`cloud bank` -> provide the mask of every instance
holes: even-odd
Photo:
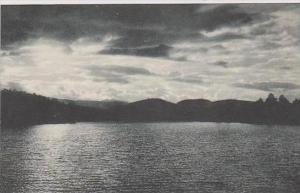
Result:
[[[284,94],[291,99],[300,96],[300,36],[300,6],[296,4],[237,4],[225,5],[216,5],[63,5],[41,6],[2,6],[2,42],[0,54],[0,82],[2,87],[18,89],[59,98],[100,100],[113,99],[132,101],[153,97],[176,101],[188,98],[207,98],[213,100],[228,98],[255,100],[260,97],[264,97],[270,92],[277,94]]]

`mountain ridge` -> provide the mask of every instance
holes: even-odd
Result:
[[[125,101],[115,100],[99,100],[101,101],[93,100],[77,100],[61,99],[57,99],[60,101],[64,103],[69,104],[73,103],[79,106],[95,108],[105,109],[114,108],[114,107],[128,104],[129,103]]]
[[[292,104],[283,95],[277,100],[271,93],[266,100],[249,101],[233,99],[228,99],[216,101],[212,101],[205,99],[187,99],[174,103],[158,98],[150,98],[129,103],[123,102],[115,103],[111,106],[103,108],[103,106],[90,106],[102,101],[83,101],[92,103],[88,104],[84,104],[78,105],[78,101],[67,100],[67,102],[62,99],[55,99],[39,95],[24,92],[8,90],[1,90],[1,125],[4,127],[17,127],[31,125],[51,123],[98,122],[188,122],[192,121],[215,122],[233,122],[263,124],[277,124],[300,125],[300,100],[296,99]]]

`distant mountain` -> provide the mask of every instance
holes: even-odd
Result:
[[[94,108],[105,109],[110,109],[119,107],[128,104],[128,102],[115,100],[106,100],[98,101],[80,100],[75,100],[61,99],[57,99],[60,101],[66,104],[75,104],[79,106],[86,107]]]
[[[163,57],[168,56],[168,52],[173,48],[164,44],[159,44],[161,45],[144,47],[130,48],[112,48],[101,51],[102,54],[106,54],[125,55],[133,55],[137,56],[156,57]]]
[[[211,101],[204,99],[190,99],[181,101],[177,103],[173,103],[160,99],[147,99],[130,103],[119,101],[78,101],[55,99],[19,91],[3,90],[1,93],[1,126],[5,128],[14,127],[21,127],[31,125],[51,123],[84,122],[98,122],[102,121],[125,122],[166,122],[193,121],[216,122],[235,122],[261,124],[277,124],[300,125],[300,100],[298,99],[291,103],[281,94],[278,101],[272,93],[265,101],[261,99],[257,101],[246,101],[233,99],[216,101]]]
[[[176,112],[176,104],[160,99],[145,99],[147,100],[143,100],[131,103],[117,109],[117,114],[118,120],[125,121],[135,121],[133,122],[139,121],[143,122],[164,121],[176,121],[174,115],[175,110]]]

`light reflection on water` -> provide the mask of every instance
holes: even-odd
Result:
[[[126,124],[100,123],[79,123],[77,124],[64,124],[36,126],[22,130],[3,131],[1,138],[1,183],[0,192],[10,193],[61,192],[83,193],[88,192],[234,192],[239,193],[244,192],[279,193],[300,191],[300,128],[285,126],[264,126],[240,124],[192,123],[162,123],[146,124],[142,123]]]

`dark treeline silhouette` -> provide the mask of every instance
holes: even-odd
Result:
[[[300,125],[300,100],[296,99],[291,104],[282,94],[278,99],[271,93],[264,102],[262,99],[255,101],[232,100],[211,101],[203,99],[184,100],[177,103],[173,103],[159,99],[148,99],[130,103],[117,103],[121,105],[114,105],[110,108],[99,108],[99,106],[94,108],[87,104],[86,100],[84,105],[77,105],[82,103],[68,100],[63,102],[60,100],[18,91],[6,90],[1,90],[1,115],[3,128],[16,127],[21,127],[31,125],[53,123],[91,122],[109,121],[118,122],[140,122],[183,121],[224,122],[234,122],[264,124],[277,124]]]
[[[60,123],[84,121],[101,121],[104,119],[108,119],[108,114],[101,109],[84,107],[76,105],[71,102],[67,104],[61,102],[56,99],[49,98],[42,96],[34,94],[29,94],[24,92],[8,90],[1,90],[1,124],[3,128],[8,127],[18,127],[30,125],[53,123]]]

